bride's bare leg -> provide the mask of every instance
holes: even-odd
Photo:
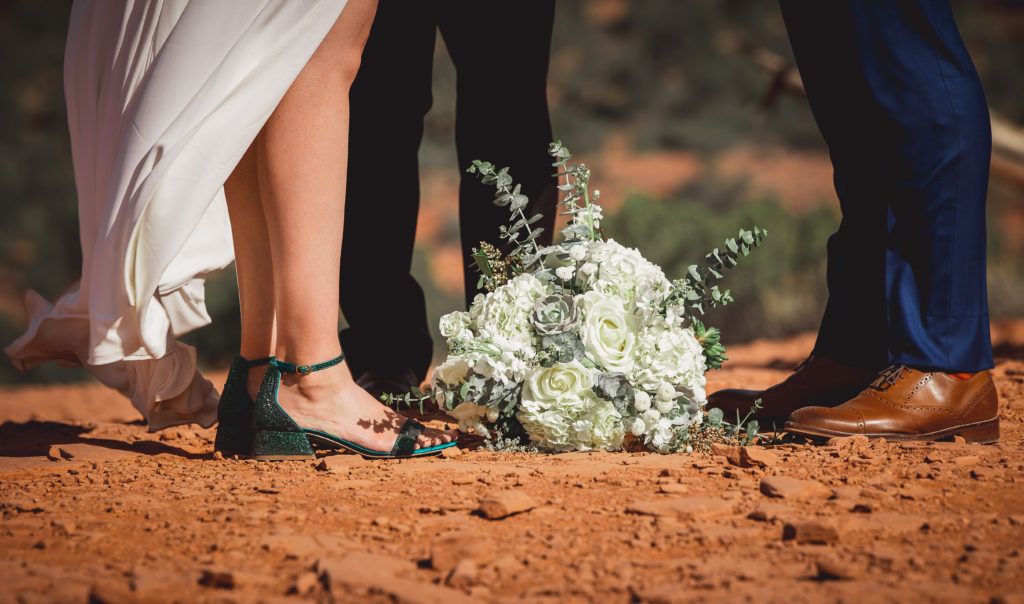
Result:
[[[310,364],[329,360],[341,353],[337,336],[339,271],[346,179],[348,127],[348,91],[358,68],[362,48],[376,9],[376,0],[350,0],[338,21],[289,90],[256,140],[256,162],[260,196],[266,216],[273,269],[277,327],[276,356],[291,363]],[[278,401],[301,427],[319,429],[377,450],[390,450],[404,419],[371,397],[355,384],[345,363],[332,368],[302,376],[284,374]],[[420,447],[452,441],[452,434],[430,429],[420,437]]]
[[[240,306],[241,330],[240,355],[248,359],[256,359],[273,355],[276,346],[275,329],[275,302],[272,288],[274,274],[268,238],[268,231],[260,197],[257,175],[256,144],[254,141],[224,185],[233,236]],[[261,367],[248,372],[249,391],[256,392],[262,380],[263,371]]]

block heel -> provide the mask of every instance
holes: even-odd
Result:
[[[268,357],[250,360],[237,355],[233,360],[219,400],[217,410],[218,424],[215,439],[214,449],[226,456],[238,455],[247,457],[251,454],[253,439],[253,411],[255,403],[247,392],[247,382],[249,370],[255,367],[269,364],[273,357]]]
[[[260,430],[253,433],[252,458],[261,461],[306,460],[315,458],[313,450],[305,433],[301,432]]]

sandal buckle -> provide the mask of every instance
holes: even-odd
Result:
[[[311,365],[298,365],[295,369],[296,374],[306,375],[310,374],[312,371]]]

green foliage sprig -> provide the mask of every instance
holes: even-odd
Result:
[[[557,186],[559,190],[566,192],[565,198],[557,205],[567,209],[561,214],[577,218],[561,231],[567,244],[577,241],[602,239],[602,234],[595,222],[595,204],[600,196],[599,191],[594,191],[592,201],[589,186],[591,172],[584,163],[573,164],[569,163],[572,156],[570,150],[559,141],[555,141],[549,144],[548,154],[556,161],[551,165],[558,170],[556,177],[565,177],[565,183]],[[582,199],[583,205],[578,205]]]
[[[543,218],[543,214],[536,214],[528,218],[524,212],[529,202],[528,197],[521,193],[521,184],[515,184],[506,167],[499,170],[491,163],[475,159],[466,171],[471,174],[478,174],[483,184],[495,186],[496,191],[493,203],[500,207],[508,207],[510,214],[510,224],[500,226],[499,237],[506,242],[511,249],[505,256],[519,263],[520,271],[530,270],[535,264],[544,269],[544,258],[535,240],[544,232],[544,227],[531,228],[531,226]],[[493,279],[494,271],[485,255],[477,252],[474,257],[486,280]]]
[[[750,251],[762,244],[768,232],[756,225],[752,231],[740,229],[737,238],[727,238],[723,251],[716,248],[706,255],[707,266],[689,265],[687,274],[684,278],[673,281],[676,291],[669,299],[668,303],[675,303],[682,297],[690,310],[703,316],[706,305],[711,308],[726,305],[733,300],[729,290],[721,290],[715,282],[724,277],[724,271],[737,265],[740,257],[749,256]]]

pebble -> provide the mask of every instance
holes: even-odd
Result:
[[[956,457],[951,460],[955,465],[962,467],[977,465],[981,461],[979,457],[974,455],[968,455],[964,456],[960,456]]]
[[[740,465],[744,467],[760,467],[764,468],[773,467],[778,464],[778,456],[773,452],[762,447],[752,446],[740,448]]]
[[[496,554],[495,546],[487,536],[469,531],[459,531],[438,537],[432,545],[430,561],[431,567],[443,573],[451,572],[462,560],[469,560],[478,565],[485,564],[493,560]]]
[[[783,516],[787,515],[794,510],[791,506],[779,503],[761,502],[747,517],[754,520],[769,522],[776,520]]]
[[[720,517],[732,514],[735,508],[735,504],[718,498],[702,497],[679,498],[635,503],[626,508],[626,512],[641,515],[689,520],[702,520]]]
[[[476,563],[468,559],[463,559],[458,562],[448,575],[445,581],[447,585],[459,589],[464,589],[476,583],[478,576],[478,567]]]
[[[862,578],[865,574],[866,570],[863,566],[829,557],[824,557],[816,560],[817,580],[854,580]]]
[[[830,520],[813,520],[800,520],[787,522],[784,526],[782,540],[792,540],[800,544],[816,544],[821,545],[837,543],[840,539],[840,532],[835,522]]]
[[[710,450],[711,455],[714,457],[718,456],[725,457],[728,462],[733,465],[740,466],[741,464],[741,447],[727,445],[723,443],[712,443]]]
[[[827,498],[831,496],[832,490],[817,481],[811,480],[804,480],[786,476],[765,476],[760,483],[760,491],[765,495],[772,497],[788,499],[800,499]]]
[[[677,482],[673,483],[666,483],[659,485],[659,493],[682,495],[686,494],[690,491],[688,486]]]
[[[537,506],[535,500],[524,492],[515,490],[491,492],[481,500],[478,510],[484,517],[493,520],[503,518],[532,509]]]
[[[317,574],[313,572],[304,572],[297,577],[293,586],[294,592],[299,595],[305,595],[313,591],[319,583],[319,578]]]

